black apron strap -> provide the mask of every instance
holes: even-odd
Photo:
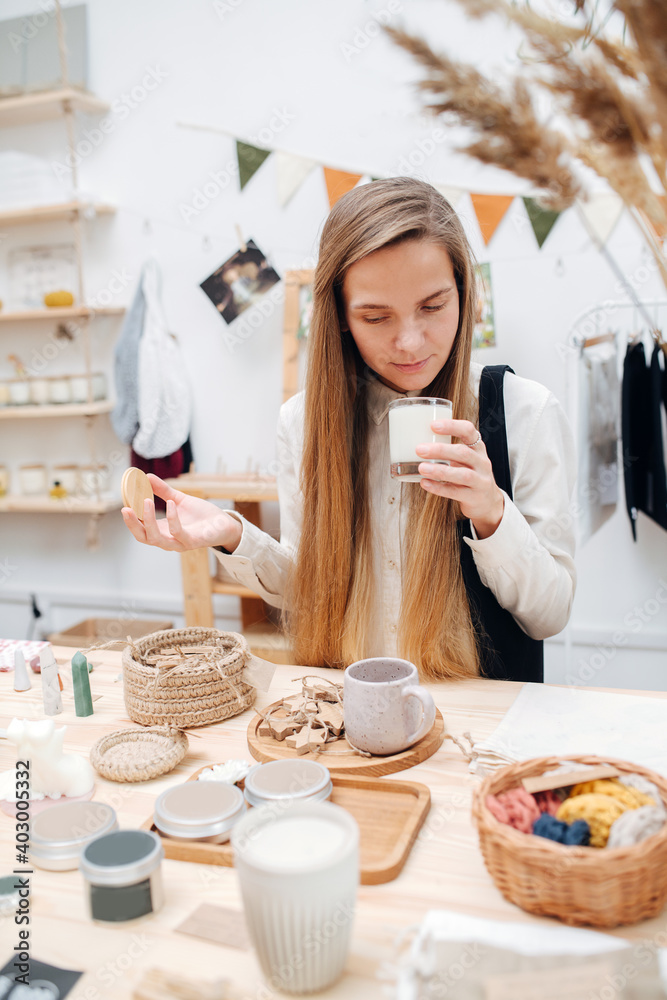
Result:
[[[490,589],[483,585],[478,573],[470,547],[464,542],[464,537],[472,538],[468,519],[460,522],[461,565],[472,617],[476,629],[482,675],[496,679],[543,682],[543,642],[531,638],[522,630],[508,611],[501,607]],[[512,491],[504,407],[504,373],[513,369],[505,365],[485,366],[482,372],[479,393],[479,429],[492,464],[495,482],[512,498]]]

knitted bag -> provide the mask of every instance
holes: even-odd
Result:
[[[146,726],[163,725],[183,729],[209,725],[237,715],[253,704],[256,690],[243,680],[243,671],[252,656],[243,635],[209,628],[190,627],[178,630],[166,630],[150,634],[127,645],[122,654],[124,698],[129,717],[135,722]]]

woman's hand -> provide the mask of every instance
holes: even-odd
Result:
[[[143,525],[132,508],[124,507],[121,512],[125,523],[135,538],[141,542],[167,550],[181,552],[203,547],[220,545],[232,552],[240,542],[242,531],[241,524],[215,505],[205,500],[188,495],[172,488],[154,474],[148,474],[153,493],[166,501],[166,518],[157,521],[154,502],[150,500],[144,501],[144,518]]]
[[[449,498],[459,502],[463,515],[471,520],[479,538],[486,538],[494,533],[501,521],[504,509],[504,496],[494,479],[492,467],[479,431],[470,421],[450,419],[432,422],[431,427],[435,433],[448,434],[459,439],[461,443],[453,444],[438,443],[419,445],[416,450],[419,456],[427,460],[419,464],[418,471],[423,477],[421,487],[429,492]],[[431,464],[427,459],[448,460],[451,465]]]

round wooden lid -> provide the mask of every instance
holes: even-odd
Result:
[[[126,470],[123,476],[121,484],[121,491],[124,505],[133,509],[139,519],[143,521],[144,503],[146,499],[153,500],[154,494],[146,474],[138,468],[131,467]]]

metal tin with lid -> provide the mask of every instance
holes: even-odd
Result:
[[[153,831],[136,830],[118,830],[97,838],[86,845],[80,855],[79,866],[87,885],[89,907],[92,919],[113,922],[130,920],[157,911],[163,903],[161,864],[164,853],[159,837]]]
[[[290,758],[259,764],[252,768],[245,780],[245,798],[251,806],[259,806],[274,802],[303,801],[316,802],[328,799],[332,791],[332,783],[329,769],[320,762]]]
[[[220,843],[228,840],[233,826],[246,813],[246,805],[243,794],[235,785],[219,781],[187,781],[164,791],[157,799],[154,808],[154,825],[162,833],[172,838],[189,841],[193,840]]]
[[[116,811],[109,804],[93,801],[56,803],[32,818],[30,833],[30,854],[33,864],[39,868],[57,871],[77,869],[81,852],[87,843],[118,828]]]

